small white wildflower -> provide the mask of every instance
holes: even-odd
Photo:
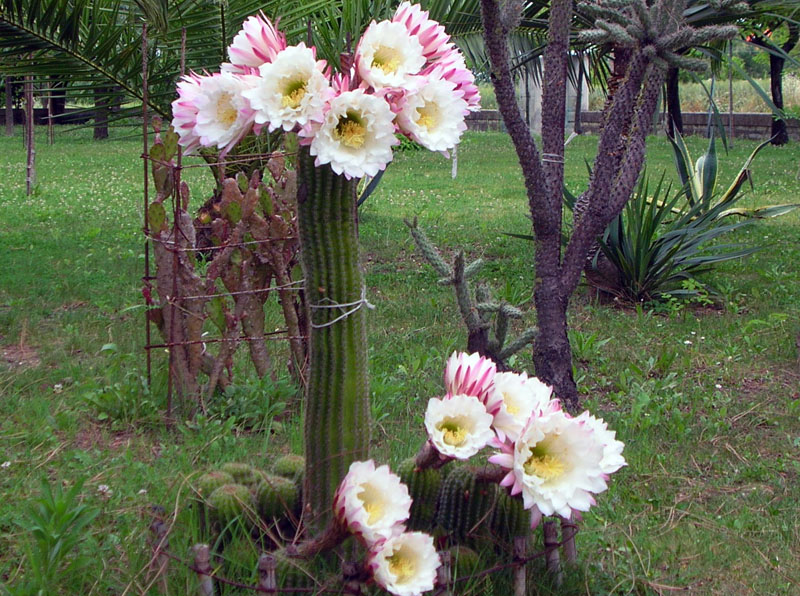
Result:
[[[137,494],[140,495],[145,495],[147,494],[147,490],[145,489],[140,489]]]
[[[715,383],[715,388],[719,390],[723,389],[722,388],[722,385],[718,383],[716,385]]]
[[[58,383],[53,386],[53,392],[57,394],[61,393],[63,390],[63,385],[62,383]]]
[[[5,469],[9,468],[11,465],[11,461],[7,461],[9,460],[5,461],[1,464],[0,463],[0,468]]]
[[[107,485],[105,484],[101,484],[97,486],[97,490],[102,496],[107,497],[111,496],[112,492],[111,488]]]

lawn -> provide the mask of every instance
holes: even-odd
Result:
[[[19,129],[15,138],[0,137],[0,248],[5,259],[0,270],[0,531],[0,579],[13,591],[27,569],[23,558],[32,530],[24,515],[26,503],[40,494],[42,479],[66,488],[85,478],[80,500],[100,512],[81,537],[75,555],[84,572],[63,574],[52,594],[136,594],[148,592],[148,531],[153,503],[162,506],[172,527],[171,551],[185,555],[195,535],[187,507],[192,475],[229,460],[264,465],[279,453],[302,450],[300,417],[290,414],[264,432],[249,431],[237,418],[214,415],[180,423],[169,432],[160,425],[159,412],[164,406],[164,353],[155,354],[153,387],[143,387],[144,364],[142,196],[141,140],[129,136],[93,143],[90,130],[60,133],[49,147],[42,130],[37,138],[38,182],[34,195],[25,197],[24,153]],[[580,287],[570,312],[577,379],[588,408],[606,418],[624,442],[629,466],[616,474],[583,523],[578,539],[580,567],[570,571],[560,594],[670,594],[678,590],[699,594],[797,594],[800,590],[800,365],[795,340],[800,330],[800,216],[796,213],[738,230],[734,240],[764,247],[749,259],[722,264],[705,279],[718,290],[700,304],[600,305],[589,288]],[[459,249],[488,261],[482,275],[497,295],[527,311],[520,328],[536,322],[529,302],[533,277],[531,245],[505,233],[530,233],[527,206],[517,162],[507,137],[499,133],[468,133],[458,152],[458,177],[452,180],[450,163],[436,153],[398,153],[378,190],[362,207],[360,228],[369,299],[377,308],[369,313],[374,455],[393,464],[414,453],[424,436],[422,417],[427,398],[440,394],[444,359],[454,349],[465,349],[465,335],[450,288],[436,285],[437,276],[415,251],[402,218],[413,216],[448,256]],[[755,187],[741,203],[744,207],[794,202],[800,194],[797,146],[765,148],[754,164]],[[597,138],[577,137],[567,148],[567,186],[580,192]],[[650,138],[647,171],[675,180],[671,151],[663,138]],[[730,181],[756,143],[737,140],[728,155],[720,155],[721,182]],[[266,386],[242,370],[237,378],[239,402],[257,403]],[[194,578],[173,563],[169,594],[195,592]],[[196,206],[210,189],[210,176],[198,169],[189,174]],[[707,141],[693,138],[687,142],[696,158]],[[514,365],[530,371],[530,354],[520,353]]]

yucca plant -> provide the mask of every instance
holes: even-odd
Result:
[[[674,137],[669,137],[673,150],[676,168],[683,186],[683,192],[690,208],[698,205],[702,214],[718,207],[717,218],[732,216],[763,218],[780,216],[797,208],[800,204],[788,204],[760,207],[751,209],[732,206],[743,196],[740,192],[746,180],[753,186],[751,169],[750,168],[757,154],[770,143],[770,139],[758,145],[745,162],[736,176],[725,192],[720,194],[717,189],[718,177],[718,161],[715,136],[713,129],[706,152],[694,162],[681,135],[677,131]]]
[[[587,280],[594,286],[619,298],[633,302],[657,300],[665,295],[691,297],[707,288],[696,276],[708,271],[717,263],[745,256],[756,252],[758,248],[728,243],[709,246],[711,242],[723,235],[752,223],[752,218],[725,224],[721,219],[728,203],[718,202],[707,208],[705,203],[697,201],[684,210],[678,210],[685,189],[674,192],[670,184],[665,185],[663,174],[654,188],[644,171],[633,196],[619,216],[612,221],[598,240],[598,248],[585,269]],[[575,198],[568,196],[567,205]]]

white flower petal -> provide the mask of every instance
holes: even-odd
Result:
[[[384,21],[377,23],[373,21],[362,35],[356,50],[356,60],[359,76],[376,90],[385,87],[405,87],[411,77],[417,74],[426,63],[423,53],[423,47],[415,36],[410,35],[403,24]]]
[[[331,100],[323,122],[309,131],[304,130],[303,134],[312,136],[310,154],[316,156],[316,165],[330,164],[333,171],[349,178],[360,178],[366,175],[374,176],[392,160],[392,146],[399,142],[394,135],[393,114],[387,102],[381,98],[366,94],[361,88],[353,91],[343,92]]]
[[[429,438],[436,449],[443,455],[463,460],[473,456],[486,446],[494,436],[491,426],[493,418],[477,397],[466,395],[455,395],[442,400],[435,398],[429,400],[425,418],[425,424]]]
[[[352,532],[363,539],[368,546],[396,535],[404,530],[403,523],[409,516],[411,501],[407,487],[384,465],[376,468],[372,459],[364,462],[353,462],[338,489],[334,498],[334,511],[336,518]]]
[[[369,564],[376,582],[384,589],[397,596],[417,596],[434,588],[437,570],[441,563],[439,556],[434,546],[433,538],[427,534],[419,532],[406,532],[377,545],[370,551]]]

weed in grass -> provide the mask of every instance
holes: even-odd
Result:
[[[88,527],[99,514],[99,510],[95,507],[81,502],[79,497],[84,481],[80,479],[65,493],[58,482],[51,486],[45,479],[41,481],[41,496],[32,501],[17,524],[29,540],[25,549],[25,580],[12,589],[14,596],[39,596],[61,591],[60,586],[85,583],[81,576],[90,563],[93,543]]]

